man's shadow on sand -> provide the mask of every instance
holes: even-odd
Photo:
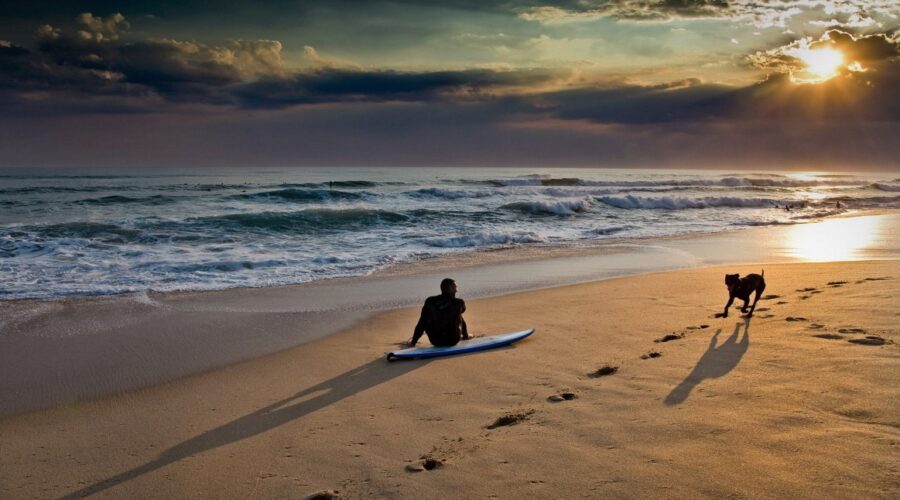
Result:
[[[743,323],[737,323],[732,334],[722,344],[717,346],[718,336],[722,330],[718,329],[713,336],[706,351],[701,357],[694,368],[683,381],[670,392],[663,402],[670,407],[679,404],[686,400],[694,388],[706,379],[718,378],[724,376],[737,366],[749,347],[749,333],[750,317],[745,317]],[[739,333],[743,325],[744,332],[743,337],[738,341]]]
[[[381,357],[370,362],[327,380],[237,419],[182,442],[164,451],[154,460],[66,495],[61,498],[70,499],[92,495],[191,456],[252,437],[314,412],[346,398],[408,373],[427,364],[430,360],[423,360],[398,363],[388,363]]]

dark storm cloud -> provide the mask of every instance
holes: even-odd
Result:
[[[288,71],[281,57],[282,43],[268,40],[234,40],[215,45],[191,41],[156,39],[119,40],[119,29],[128,28],[124,16],[114,15],[106,19],[86,14],[79,17],[79,30],[61,30],[46,24],[37,29],[34,50],[8,43],[0,46],[0,90],[22,94],[32,91],[53,92],[82,92],[89,96],[111,94],[145,97],[150,94],[170,101],[238,105],[245,107],[282,107],[299,104],[353,101],[428,100],[451,94],[460,97],[543,83],[565,75],[567,71],[468,69],[464,70],[405,72],[354,67],[340,67],[321,60],[312,48],[307,49],[317,67],[301,71]]]
[[[609,17],[626,21],[666,21],[678,18],[702,18],[734,15],[730,2],[726,0],[617,0],[602,1],[570,2],[542,2],[538,5],[525,5],[531,2],[524,2],[518,8],[523,19],[543,21],[570,18],[582,18]]]
[[[288,78],[268,79],[259,80],[239,87],[234,91],[243,107],[284,107],[299,104],[338,102],[425,101],[444,99],[468,100],[476,99],[492,92],[504,89],[523,86],[527,87],[553,80],[565,75],[555,70],[527,70],[503,71],[476,69],[455,71],[403,72],[384,70],[367,70],[332,68],[325,68],[296,74]]]

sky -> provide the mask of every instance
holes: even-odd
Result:
[[[0,20],[0,167],[185,166],[519,166],[796,169],[801,170],[900,170],[900,0],[603,0],[299,1],[53,1],[3,2]]]

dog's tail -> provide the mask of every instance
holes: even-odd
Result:
[[[764,269],[762,269],[761,274],[762,277],[764,277],[764,271],[765,273]]]

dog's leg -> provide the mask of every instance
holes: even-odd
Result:
[[[748,296],[748,300],[740,299],[743,300],[743,305],[741,309],[740,310],[742,313],[746,313],[747,311],[748,304],[749,300],[749,294]]]
[[[734,300],[734,295],[729,295],[729,298],[722,314],[721,317],[728,317],[728,311],[732,304]]]
[[[764,283],[763,286],[756,289],[755,294],[754,302],[753,303],[750,311],[747,316],[752,316],[755,310],[757,303],[765,288],[765,287]]]

